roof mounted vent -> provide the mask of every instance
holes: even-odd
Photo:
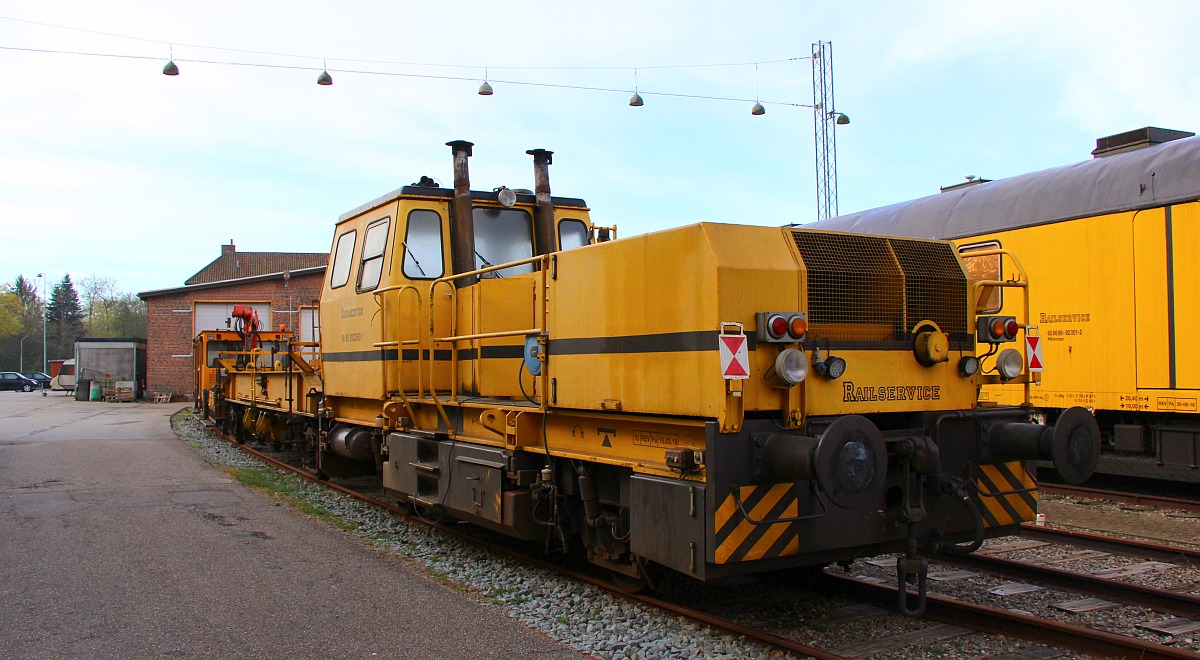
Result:
[[[1097,139],[1096,144],[1096,149],[1091,152],[1094,157],[1105,157],[1168,142],[1175,140],[1195,136],[1193,132],[1182,131],[1152,127],[1138,129]]]

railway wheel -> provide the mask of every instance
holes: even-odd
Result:
[[[648,591],[650,588],[649,582],[644,575],[632,576],[609,568],[609,575],[611,580],[618,589],[623,592],[633,594],[638,594]]]

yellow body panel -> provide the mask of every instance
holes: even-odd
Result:
[[[911,352],[839,351],[838,355],[847,361],[846,373],[836,381],[815,377],[805,383],[806,403],[809,410],[821,414],[863,414],[877,412],[900,412],[916,410],[944,410],[973,408],[977,389],[957,375],[958,353],[954,354],[950,361],[927,367],[918,366]]]
[[[1200,244],[1200,202],[1169,207],[1105,215],[960,239],[959,246],[997,239],[1002,246],[1019,254],[1031,281],[1054,284],[1030,290],[1032,321],[1042,338],[1045,369],[1040,386],[1033,386],[1030,399],[1034,405],[1058,408],[1080,405],[1100,410],[1195,412],[1200,384],[1200,349],[1187,331],[1200,323],[1200,311],[1195,304],[1200,280],[1200,262],[1194,257]],[[1019,403],[1020,387],[988,384],[980,393],[981,402]],[[1020,313],[1006,300],[1004,314]]]
[[[1200,306],[1197,299],[1197,284],[1200,280],[1200,260],[1197,256],[1200,245],[1200,203],[1172,206],[1172,243],[1174,247],[1172,263],[1173,273],[1174,355],[1175,387],[1179,389],[1200,389],[1200,344],[1194,340],[1194,329],[1200,328]]]
[[[1143,296],[1132,295],[1135,344],[1135,353],[1131,357],[1136,360],[1136,379],[1133,386],[1147,388],[1165,388],[1170,386],[1170,358],[1169,354],[1167,300],[1166,295],[1153,295],[1153,292],[1165,292],[1167,288],[1167,255],[1165,214],[1160,208],[1135,213],[1132,225],[1132,250],[1123,250],[1133,254],[1132,283],[1135,291],[1146,292]]]

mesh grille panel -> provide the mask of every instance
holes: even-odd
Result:
[[[953,249],[950,244],[892,239],[891,245],[906,277],[906,311],[909,331],[918,321],[929,320],[936,322],[943,332],[954,334],[967,332],[966,324],[967,296],[966,281]]]
[[[932,320],[947,333],[966,332],[966,282],[950,244],[858,235],[795,230],[793,236],[808,271],[808,316],[810,333],[817,338],[856,340],[887,340],[906,333],[920,320]]]

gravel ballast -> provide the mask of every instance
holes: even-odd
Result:
[[[510,616],[586,655],[608,658],[683,658],[699,656],[717,658],[749,658],[770,656],[765,647],[614,596],[598,588],[509,560],[446,537],[434,530],[401,519],[348,496],[280,471],[307,504],[327,512],[341,527],[348,528],[381,551],[422,566],[430,577],[500,608]],[[178,437],[218,466],[230,469],[263,467],[263,463],[216,435],[188,411],[173,417],[173,426]]]
[[[755,643],[616,596],[596,587],[502,557],[288,473],[279,471],[278,478],[286,482],[290,504],[351,531],[376,549],[418,566],[431,578],[497,608],[530,627],[586,655],[604,658],[756,658],[782,654]],[[760,583],[724,585],[698,585],[680,590],[692,594],[687,605],[722,614],[751,627],[762,627],[799,642],[826,649],[848,649],[864,641],[897,637],[935,624],[886,611],[842,621],[837,612],[854,604],[833,594],[803,593],[792,600],[785,589]],[[946,658],[1013,657],[1031,656],[1073,658],[1078,654],[1044,655],[1049,649],[994,635],[969,633],[957,637],[861,656],[872,658],[922,658],[933,652]],[[241,469],[274,470],[212,432],[187,410],[172,418],[177,436],[213,463],[234,473]],[[1096,617],[1099,627],[1153,639],[1154,635],[1136,629],[1133,619],[1146,620],[1148,613],[1125,607],[1120,620],[1112,621],[1115,612]],[[1047,593],[992,604],[1052,615]],[[937,583],[937,592],[966,597],[989,579],[982,577],[960,583]],[[864,559],[855,562],[851,571],[894,582],[894,569],[873,566]],[[1193,649],[1193,639],[1185,636],[1175,641]],[[1086,625],[1088,617],[1079,617],[1073,622]]]

